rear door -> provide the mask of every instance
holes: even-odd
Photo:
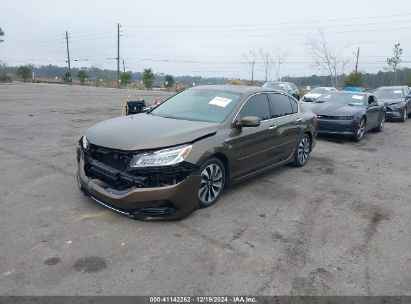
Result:
[[[236,119],[239,123],[242,117],[251,116],[259,117],[261,120],[260,126],[256,127],[243,127],[239,129],[233,127],[230,134],[225,143],[233,160],[231,164],[231,173],[233,178],[237,178],[259,170],[265,168],[273,163],[273,156],[275,153],[271,152],[276,146],[275,136],[276,132],[271,128],[272,124],[270,120],[271,116],[268,97],[266,93],[260,93],[252,96],[246,101],[238,113]]]
[[[275,162],[280,162],[288,159],[293,151],[302,132],[304,126],[299,113],[298,103],[292,98],[284,94],[276,93],[270,93],[269,96],[270,102],[271,120],[270,120],[272,127],[275,132],[276,144],[276,149],[273,151],[275,155],[271,155]]]

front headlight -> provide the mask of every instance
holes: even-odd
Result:
[[[86,137],[87,136],[83,136],[81,139],[81,145],[83,149],[87,150],[89,147],[89,143]]]
[[[191,150],[192,145],[183,145],[178,147],[169,148],[147,153],[139,154],[135,156],[131,162],[130,166],[135,168],[142,167],[164,166],[176,164],[182,162],[187,156]]]
[[[395,103],[397,104],[392,104],[389,106],[393,109],[400,109],[404,107],[405,106],[401,103]]]

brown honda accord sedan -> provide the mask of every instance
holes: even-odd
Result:
[[[216,202],[225,188],[229,185],[284,164],[291,163],[299,167],[305,164],[315,144],[317,131],[316,116],[287,93],[266,88],[256,87],[230,86],[200,86],[188,89],[171,97],[153,109],[145,113],[111,119],[100,123],[89,129],[81,139],[77,150],[78,170],[78,183],[81,191],[100,204],[115,211],[133,218],[145,220],[173,220],[183,218],[198,208],[211,206]]]

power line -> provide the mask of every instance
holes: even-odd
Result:
[[[150,25],[149,28],[159,28],[163,27],[172,28],[184,27],[191,28],[203,28],[207,27],[222,28],[243,27],[262,26],[284,25],[293,24],[291,25],[300,24],[306,24],[322,22],[331,22],[346,21],[359,20],[374,19],[372,20],[383,18],[388,18],[406,16],[411,16],[411,13],[401,13],[403,14],[382,15],[366,17],[364,16],[358,17],[342,18],[330,19],[326,19],[308,20],[301,22],[291,21],[293,22],[284,22],[264,24],[253,24],[219,25],[197,25],[199,24],[193,25],[171,25],[167,24],[166,26],[158,25]],[[144,26],[139,27],[144,29]]]
[[[319,27],[318,25],[314,26],[306,27],[308,26],[300,27],[283,27],[275,28],[251,29],[249,28],[245,29],[241,29],[223,30],[220,28],[212,30],[207,30],[202,29],[194,30],[177,30],[168,28],[159,30],[148,30],[140,29],[136,31],[132,30],[131,31],[127,30],[126,32],[134,33],[138,33],[136,35],[143,33],[149,33],[147,34],[158,33],[166,34],[173,33],[193,33],[197,34],[206,33],[231,33],[256,32],[260,33],[264,31],[281,31],[298,30],[315,29]],[[326,28],[335,27],[339,27],[337,28],[346,27],[353,27],[374,25],[393,24],[407,23],[411,22],[408,18],[407,20],[393,21],[384,22],[380,21],[381,22],[356,23],[351,23],[335,25],[327,25]]]

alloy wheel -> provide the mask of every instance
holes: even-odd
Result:
[[[310,150],[310,142],[308,138],[307,137],[303,137],[299,144],[297,152],[298,154],[298,161],[303,165],[306,161],[308,158]]]
[[[212,163],[205,167],[201,173],[202,178],[198,192],[198,196],[202,203],[207,205],[213,203],[223,190],[223,171],[219,165]]]
[[[365,131],[365,120],[363,119],[362,118],[358,124],[357,135],[357,139],[360,140],[363,138]]]

